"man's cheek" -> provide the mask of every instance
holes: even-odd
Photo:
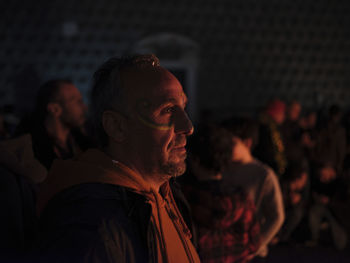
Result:
[[[142,101],[139,101],[136,107],[136,113],[138,121],[143,125],[149,128],[155,129],[158,130],[170,130],[173,126],[171,121],[163,120],[155,120],[149,116],[152,116],[151,103],[145,100],[140,100]]]
[[[147,117],[140,114],[137,115],[137,116],[140,123],[141,123],[145,126],[149,128],[155,129],[157,130],[164,131],[172,129],[173,125],[170,121],[170,123],[158,123],[155,121],[154,121]]]

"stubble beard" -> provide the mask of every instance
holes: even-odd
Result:
[[[171,178],[180,176],[185,173],[186,169],[186,165],[185,158],[186,160],[186,155],[183,157],[178,161],[173,160],[176,159],[170,157],[168,161],[166,162],[161,163],[160,167],[162,174],[166,174],[167,175]]]
[[[168,175],[171,177],[177,177],[183,175],[186,170],[186,164],[184,160],[183,162],[179,163],[168,163],[161,166],[161,169],[163,173]]]
[[[64,125],[68,128],[70,129],[74,129],[79,128],[83,126],[85,122],[85,118],[84,120],[81,116],[81,118],[77,119],[66,118],[61,120]]]

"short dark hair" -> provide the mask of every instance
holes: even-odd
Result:
[[[93,132],[97,139],[100,146],[105,146],[108,142],[108,137],[104,130],[102,123],[102,116],[104,111],[123,107],[122,98],[123,97],[122,90],[121,72],[128,69],[151,67],[160,67],[159,60],[155,55],[151,54],[149,55],[140,55],[128,56],[117,58],[118,57],[111,58],[101,65],[97,71],[93,74],[93,84],[91,92],[90,105],[90,120],[92,123]]]
[[[47,106],[48,104],[57,100],[60,90],[61,86],[65,84],[73,84],[73,82],[69,79],[53,79],[44,83],[39,89],[37,95],[35,109],[35,114],[37,119],[38,117],[38,120],[43,120],[46,116],[48,112],[47,111]]]
[[[196,132],[189,139],[188,148],[190,153],[192,157],[199,159],[199,163],[204,167],[212,171],[219,172],[223,170],[231,161],[232,155],[232,137],[229,131],[217,125],[211,124],[201,124],[196,127]]]
[[[257,123],[257,122],[252,119],[244,117],[231,117],[231,118],[224,121],[223,121],[222,125],[235,136],[241,139],[242,140],[251,138],[253,142],[253,146],[257,144],[259,131],[259,127]]]

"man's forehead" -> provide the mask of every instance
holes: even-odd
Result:
[[[165,95],[167,96],[162,96],[158,98],[161,103],[178,103],[180,102],[186,104],[188,100],[188,99],[185,93],[181,90],[182,91],[174,92],[173,94]]]
[[[183,100],[187,100],[187,98],[183,91],[182,87],[180,83],[175,76],[165,69],[160,67],[155,68],[136,70],[131,70],[123,73],[121,82],[123,86],[127,91],[127,92],[133,96],[150,97],[157,98],[160,100],[166,100],[182,98]]]
[[[77,97],[81,96],[81,94],[80,92],[74,84],[66,83],[64,84],[62,84],[60,88],[60,92],[59,93],[62,98],[67,99],[68,99],[72,97]]]
[[[138,106],[154,108],[157,108],[168,104],[179,105],[185,107],[187,103],[187,98],[184,92],[176,92],[178,93],[173,93],[163,96],[156,96],[158,95],[150,96],[140,96],[137,102]]]
[[[60,86],[60,92],[65,93],[70,93],[78,91],[78,90],[74,84],[66,83],[62,84]]]

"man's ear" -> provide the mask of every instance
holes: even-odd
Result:
[[[47,111],[52,115],[55,117],[59,117],[60,116],[62,112],[62,108],[58,103],[54,102],[50,102],[47,106]]]
[[[108,110],[104,112],[103,111],[102,120],[103,127],[105,131],[109,138],[117,142],[121,142],[125,140],[125,136],[127,131],[127,129],[125,121],[125,117],[118,113],[119,112],[111,111]]]

